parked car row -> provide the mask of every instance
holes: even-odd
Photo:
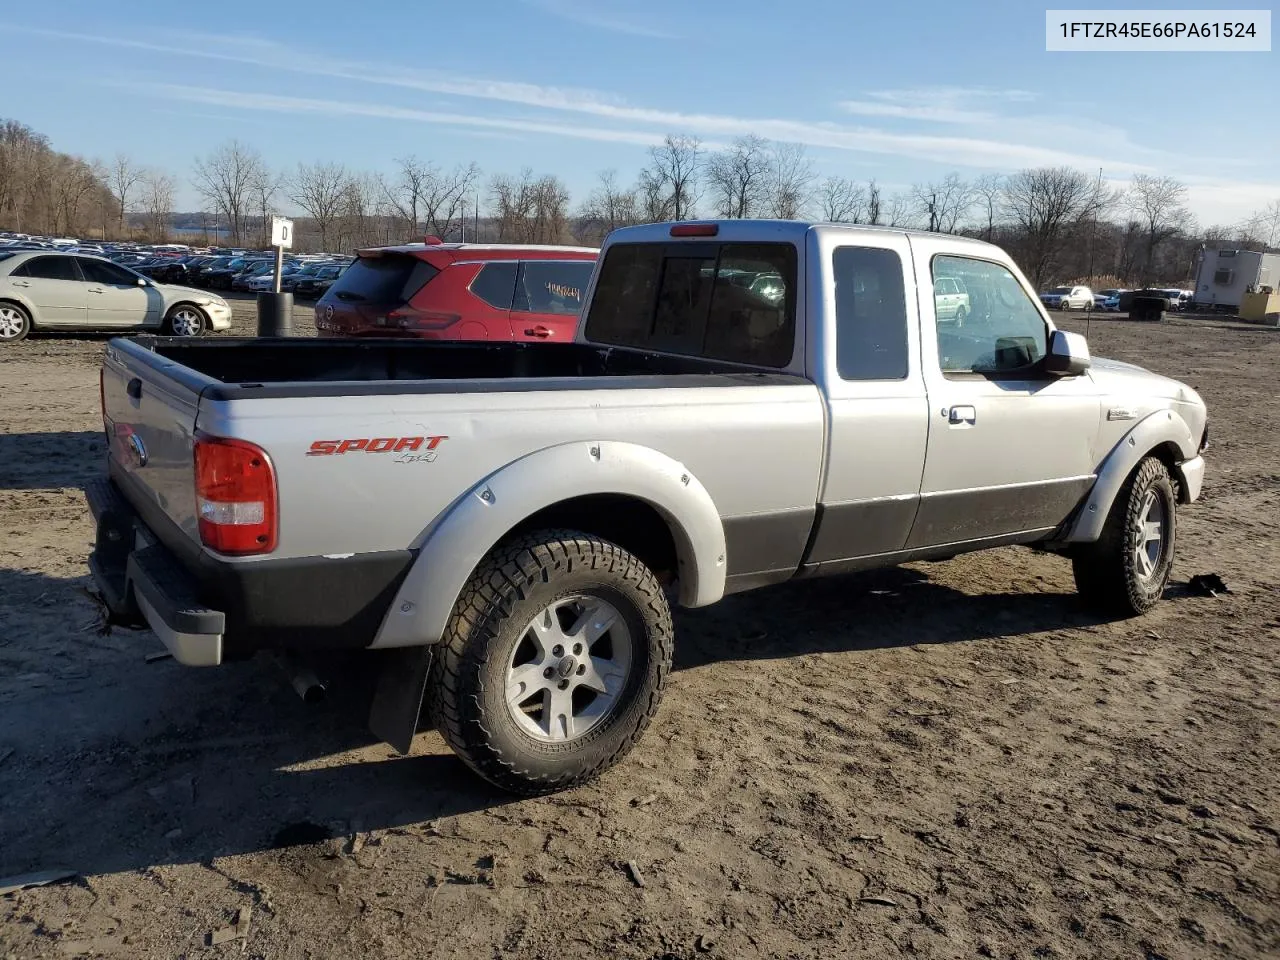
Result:
[[[1120,299],[1123,294],[1133,292],[1126,288],[1111,288],[1095,292],[1085,285],[1053,287],[1039,294],[1041,302],[1049,309],[1068,310],[1097,310],[1105,312],[1120,312]],[[1153,295],[1163,294],[1168,302],[1166,310],[1179,311],[1190,309],[1193,299],[1193,291],[1173,288],[1151,288],[1148,292]]]

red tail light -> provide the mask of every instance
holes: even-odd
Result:
[[[711,223],[705,224],[692,223],[690,224],[678,224],[671,227],[670,232],[671,237],[695,237],[716,236],[718,232],[718,224]]]
[[[445,329],[461,321],[461,316],[457,314],[420,310],[408,307],[403,307],[391,311],[387,314],[388,326],[409,330],[440,330]]]
[[[239,440],[198,435],[194,449],[195,476],[198,522],[201,541],[210,548],[224,554],[241,555],[269,553],[276,548],[278,528],[276,480],[272,463],[266,452],[254,444]]]

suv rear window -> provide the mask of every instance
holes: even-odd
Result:
[[[329,295],[347,301],[398,304],[410,299],[439,272],[434,266],[413,256],[395,255],[380,255],[359,258],[346,269],[330,288]]]
[[[585,336],[593,342],[649,349],[780,368],[790,363],[794,346],[797,257],[792,244],[696,243],[668,244],[616,244],[605,255],[585,326]]]

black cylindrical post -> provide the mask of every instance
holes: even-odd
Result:
[[[279,293],[261,292],[257,296],[258,326],[258,335],[262,337],[288,337],[293,335],[293,294],[288,292]]]

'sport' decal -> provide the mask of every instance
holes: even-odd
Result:
[[[355,453],[376,454],[395,454],[394,463],[432,462],[438,455],[437,449],[448,436],[417,436],[412,437],[391,437],[357,438],[338,440],[322,440],[314,441],[307,452],[307,456],[337,456]]]

